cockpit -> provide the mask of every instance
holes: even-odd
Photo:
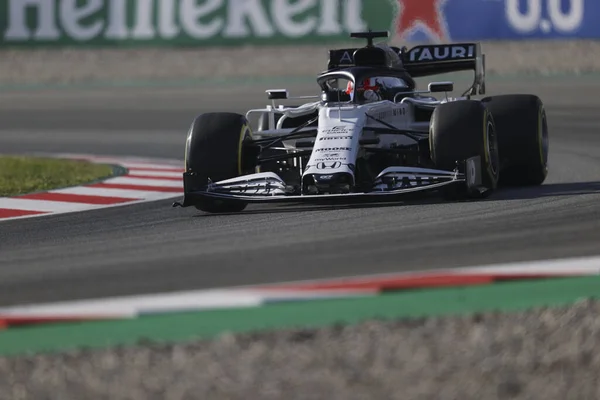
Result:
[[[356,104],[362,104],[385,100],[394,101],[395,96],[399,93],[404,92],[408,95],[415,90],[416,84],[403,67],[402,60],[397,52],[385,44],[372,45],[372,38],[381,36],[381,33],[367,33],[363,34],[355,34],[354,37],[364,37],[369,39],[370,43],[365,47],[357,49],[352,52],[351,63],[344,67],[333,68],[319,77],[318,81],[323,91],[323,101],[332,102],[348,102]]]
[[[384,74],[373,71],[370,73],[355,76],[346,72],[330,73],[330,77],[320,82],[323,89],[323,101],[331,102],[335,103],[340,102],[345,102],[355,104],[365,104],[385,100],[394,101],[395,96],[399,93],[405,92],[408,94],[414,91],[414,83],[402,77]]]

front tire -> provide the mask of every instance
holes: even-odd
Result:
[[[545,110],[541,99],[534,95],[500,95],[484,98],[482,101],[493,115],[499,134],[499,152],[503,165],[502,174],[499,184],[503,186],[534,186],[541,185],[546,179],[548,172],[548,157],[549,147],[548,128]]]
[[[185,152],[185,171],[192,174],[186,183],[186,190],[190,191],[199,190],[206,186],[209,180],[215,182],[236,177],[253,172],[250,163],[244,158],[243,143],[252,137],[252,131],[246,118],[242,115],[234,113],[206,113],[195,118],[188,133]],[[219,199],[203,199],[193,205],[199,210],[211,213],[236,212],[243,211],[248,204],[237,201],[230,201]]]
[[[481,160],[482,184],[482,191],[478,193],[457,192],[452,188],[445,192],[446,197],[452,199],[463,197],[483,197],[492,193],[497,187],[499,176],[499,160],[496,130],[492,115],[481,102],[473,100],[466,100],[442,104],[435,109],[431,117],[429,138],[430,142],[431,159],[438,168],[445,170],[455,170],[456,162],[465,160],[469,158],[479,156]]]

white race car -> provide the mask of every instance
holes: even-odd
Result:
[[[328,70],[317,76],[321,95],[291,98],[286,90],[267,90],[271,104],[262,109],[249,110],[246,115],[225,112],[202,114],[195,118],[188,132],[185,151],[184,199],[173,206],[194,206],[200,210],[214,213],[243,211],[249,203],[270,203],[283,202],[321,204],[392,200],[413,193],[437,191],[447,199],[486,197],[500,185],[541,185],[546,178],[548,167],[548,128],[543,102],[535,95],[499,95],[476,100],[471,97],[485,94],[485,59],[479,43],[463,43],[418,46],[409,50],[372,43],[375,38],[388,37],[388,32],[354,32],[351,37],[368,39],[368,44],[363,48],[331,50]],[[461,97],[449,98],[448,93],[454,90],[454,82],[432,82],[426,91],[417,90],[414,78],[473,69],[475,76],[473,84]],[[276,105],[277,100],[310,99],[314,101],[298,106]],[[253,113],[259,117],[253,130],[249,121]],[[434,93],[443,94],[440,100],[430,95]]]

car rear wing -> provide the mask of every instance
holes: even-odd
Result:
[[[416,78],[440,74],[472,70],[475,74],[473,85],[462,95],[470,95],[485,94],[485,56],[482,52],[480,43],[455,43],[451,44],[437,44],[416,46],[409,50],[405,48],[391,47],[401,58],[404,68],[411,77]],[[350,49],[329,50],[329,57],[328,70],[350,67],[354,66],[353,54],[357,49]]]
[[[411,76],[415,78],[448,73],[472,70],[475,74],[474,82],[472,86],[465,94],[473,95],[480,94],[485,94],[485,56],[482,52],[480,43],[456,43],[452,44],[445,44],[425,45],[417,46],[401,54],[404,67]]]

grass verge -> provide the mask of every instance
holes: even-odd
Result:
[[[0,161],[0,197],[15,196],[35,192],[83,184],[113,175],[113,168],[107,165],[95,164],[83,161],[45,158],[14,156],[1,156]]]

